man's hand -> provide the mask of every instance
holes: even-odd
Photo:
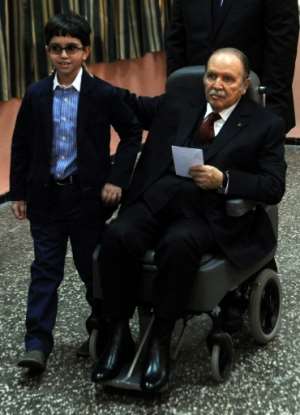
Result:
[[[12,202],[11,208],[14,215],[18,220],[22,220],[26,219],[27,216],[26,211],[27,210],[26,201],[22,200],[18,201],[16,201]]]
[[[110,183],[106,183],[103,187],[101,193],[101,197],[104,204],[111,205],[111,206],[116,205],[119,203],[122,195],[122,191],[121,187],[114,185]]]
[[[189,173],[194,181],[196,185],[202,189],[207,190],[217,189],[222,186],[223,180],[223,173],[215,167],[208,165],[196,165],[190,168]]]

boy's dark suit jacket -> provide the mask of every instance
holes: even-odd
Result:
[[[276,242],[268,216],[263,209],[259,208],[239,218],[227,217],[225,210],[225,198],[246,198],[269,204],[277,204],[281,199],[285,190],[285,178],[286,164],[284,160],[284,129],[282,119],[246,98],[242,98],[213,142],[204,152],[205,164],[213,165],[223,171],[229,170],[229,191],[227,196],[221,195],[214,191],[205,191],[191,184],[189,193],[185,195],[185,215],[205,215],[211,227],[217,244],[232,262],[241,267],[247,266],[263,257],[273,249]],[[150,131],[134,174],[133,179],[123,205],[123,210],[129,207],[149,189],[158,179],[166,174],[172,160],[171,145],[184,145],[187,137],[191,136],[198,121],[204,114],[207,100],[201,99],[202,104],[191,102],[178,106],[173,97],[168,95],[152,98],[142,97],[137,99],[131,95],[127,100],[134,109],[143,126]]]
[[[132,170],[140,144],[141,129],[133,113],[121,100],[118,89],[100,79],[92,77],[84,71],[83,73],[78,107],[77,124],[77,153],[78,173],[83,202],[88,212],[96,200],[100,200],[101,187],[107,182],[120,186],[124,189],[128,187]],[[51,199],[50,169],[53,129],[52,130],[53,75],[32,85],[28,90],[24,98],[19,112],[13,137],[10,182],[10,192],[11,200],[27,200],[29,218],[47,216],[51,211],[51,205],[56,202]],[[110,162],[110,128],[112,124],[121,138],[116,155],[114,165]]]
[[[204,65],[212,52],[218,48],[229,47],[234,47],[244,52],[249,59],[251,69],[258,74],[263,85],[268,87],[268,105],[286,121],[286,132],[295,125],[295,121],[292,94],[292,83],[299,31],[298,9],[297,0],[225,0],[220,13],[215,21],[212,17],[212,2],[217,0],[175,0],[173,18],[167,38],[166,45],[168,74],[186,65]]]

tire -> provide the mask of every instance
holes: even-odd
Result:
[[[212,376],[215,381],[220,382],[224,382],[229,378],[231,371],[233,363],[233,348],[231,339],[229,335],[224,333],[224,336],[229,336],[230,340],[229,343],[227,338],[225,342],[220,342],[213,344],[211,351],[211,366]]]
[[[95,361],[98,359],[97,352],[98,333],[98,331],[97,329],[93,329],[91,332],[89,340],[89,353],[92,359]]]
[[[258,344],[266,344],[275,337],[279,330],[281,325],[282,291],[279,278],[276,272],[270,269],[265,269],[259,273],[254,281],[251,289],[249,305],[249,322],[251,333]]]

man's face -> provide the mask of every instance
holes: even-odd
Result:
[[[80,68],[85,61],[89,55],[90,49],[89,47],[84,47],[79,39],[74,37],[68,36],[54,36],[51,40],[46,48],[49,58],[54,66],[57,72],[58,80],[62,83],[68,84],[73,82]]]
[[[208,101],[216,112],[220,112],[236,103],[246,92],[249,82],[245,75],[242,63],[237,56],[229,52],[222,53],[218,53],[214,55],[209,59],[204,79],[205,94]]]

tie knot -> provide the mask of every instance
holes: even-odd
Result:
[[[206,118],[207,121],[212,124],[216,121],[220,119],[221,117],[219,113],[215,112],[211,112]]]

